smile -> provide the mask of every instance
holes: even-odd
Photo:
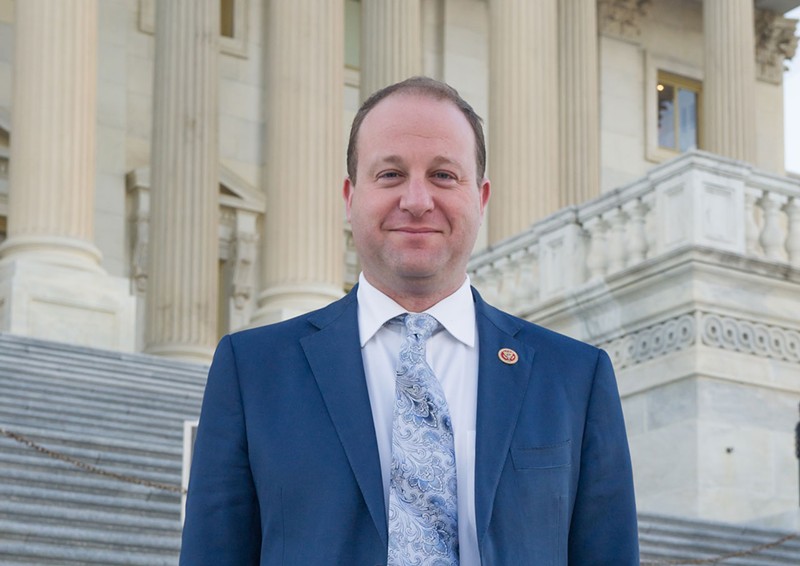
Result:
[[[397,232],[415,234],[421,234],[438,233],[441,231],[433,228],[404,227],[397,228],[391,229],[389,231]]]

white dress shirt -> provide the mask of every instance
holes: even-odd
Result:
[[[457,291],[425,311],[436,319],[445,330],[436,332],[427,342],[426,359],[441,384],[447,401],[453,427],[457,470],[458,524],[461,566],[480,566],[475,519],[475,443],[478,367],[478,340],[474,304],[467,275]],[[405,326],[390,320],[408,311],[370,284],[361,273],[357,292],[359,335],[380,460],[386,507],[388,511],[393,419],[395,397],[395,372],[405,334]]]

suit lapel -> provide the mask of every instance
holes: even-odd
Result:
[[[309,318],[309,322],[318,327],[319,331],[300,340],[317,383],[370,513],[383,542],[387,544],[387,528],[383,486],[376,438],[359,342],[356,294],[354,288],[348,296]]]
[[[520,327],[518,322],[484,303],[474,290],[480,354],[478,377],[478,394],[475,473],[475,496],[477,537],[480,543],[489,525],[497,486],[510,448],[510,444],[530,378],[534,351],[531,347],[514,338]],[[518,362],[511,364],[503,363],[497,354],[502,348],[509,348],[518,354]]]

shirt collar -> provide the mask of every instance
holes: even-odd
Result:
[[[475,311],[469,277],[465,276],[465,282],[453,293],[425,311],[432,316],[455,338],[469,347],[475,347]],[[387,321],[408,311],[392,299],[370,284],[361,272],[359,279],[359,286],[357,291],[359,334],[362,348]]]

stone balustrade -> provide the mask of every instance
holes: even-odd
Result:
[[[525,313],[547,301],[561,299],[587,284],[595,284],[618,273],[655,261],[661,256],[683,247],[706,248],[800,268],[800,181],[761,172],[744,163],[695,150],[654,168],[643,178],[578,206],[567,207],[534,224],[527,230],[474,255],[467,269],[472,281],[488,301],[512,312]]]

